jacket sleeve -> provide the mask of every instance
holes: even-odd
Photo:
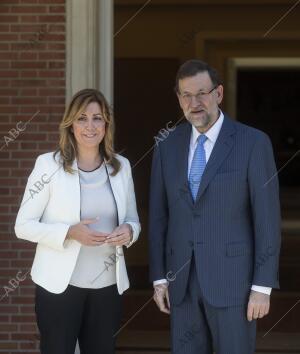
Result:
[[[154,281],[166,278],[165,259],[165,244],[168,222],[168,207],[166,191],[163,177],[161,156],[159,144],[157,145],[154,151],[152,163],[150,190],[149,219],[149,228],[148,235],[149,239],[150,275],[150,281]]]
[[[51,179],[56,171],[49,172],[49,165],[42,154],[37,159],[34,167],[28,179],[21,205],[18,212],[15,224],[15,233],[18,238],[41,244],[54,249],[62,251],[64,250],[64,242],[70,225],[62,223],[53,223],[49,224],[41,222],[41,218],[43,214],[48,202],[51,197],[50,190]]]
[[[266,287],[279,288],[278,272],[281,238],[281,221],[279,195],[279,186],[276,167],[271,142],[267,135],[263,134],[259,134],[252,151],[249,163],[248,176],[254,234],[254,242],[255,246],[254,263],[253,284]]]
[[[127,246],[127,248],[131,246],[134,242],[136,242],[139,236],[141,230],[141,226],[139,222],[139,219],[137,211],[135,194],[133,181],[131,167],[129,162],[127,159],[127,166],[126,166],[128,182],[127,200],[126,211],[126,216],[124,222],[128,224],[132,227],[133,232],[133,236],[132,240]]]

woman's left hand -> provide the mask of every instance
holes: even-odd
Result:
[[[130,225],[126,223],[124,223],[116,228],[113,232],[106,237],[105,243],[114,246],[120,246],[129,244],[131,241],[133,236],[132,231],[132,229]]]

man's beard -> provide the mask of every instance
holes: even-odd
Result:
[[[190,123],[197,128],[202,128],[202,129],[207,127],[211,124],[212,120],[212,118],[209,114],[205,112],[201,117],[202,118],[197,117],[193,117],[192,113],[189,113],[187,116]]]

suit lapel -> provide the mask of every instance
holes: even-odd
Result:
[[[178,143],[176,147],[177,169],[178,173],[178,184],[181,197],[186,200],[187,203],[191,206],[193,206],[193,200],[190,192],[188,180],[188,161],[190,142],[192,128],[191,124],[187,122],[183,124],[182,129],[179,134],[179,138]]]
[[[233,146],[233,140],[232,136],[235,132],[236,128],[230,118],[224,116],[224,120],[218,137],[211,154],[202,177],[197,196],[195,203],[199,202],[199,200],[203,194],[209,183],[216,173],[218,169],[230,152]]]

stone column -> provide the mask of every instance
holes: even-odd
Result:
[[[67,27],[66,50],[66,101],[68,102],[74,93],[84,88],[96,88],[102,91],[111,104],[113,100],[113,0],[66,0],[67,8],[66,9],[67,16],[66,23]]]

